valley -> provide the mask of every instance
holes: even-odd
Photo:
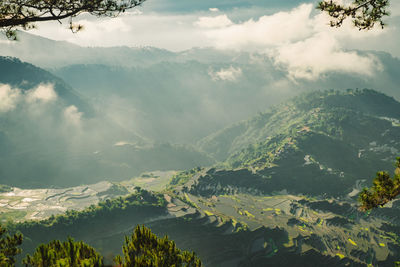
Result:
[[[157,235],[167,235],[174,239],[179,247],[196,251],[206,266],[223,266],[242,265],[259,266],[267,264],[312,266],[322,262],[328,266],[389,266],[400,257],[398,253],[400,247],[399,202],[395,200],[387,206],[368,213],[359,211],[358,192],[369,182],[375,170],[381,168],[389,170],[400,146],[397,141],[400,131],[397,122],[400,103],[391,98],[372,90],[348,90],[343,92],[335,91],[322,91],[300,96],[247,120],[226,128],[199,141],[199,151],[209,152],[211,157],[218,160],[216,164],[180,171],[160,171],[146,172],[135,178],[118,182],[107,182],[61,189],[33,189],[5,188],[0,197],[2,221],[6,222],[13,218],[11,229],[20,231],[31,241],[23,246],[24,251],[30,252],[35,245],[56,238],[62,239],[71,234],[77,239],[84,240],[106,255],[116,255],[121,245],[117,241],[130,233],[136,224],[144,224],[152,229]],[[45,238],[39,234],[44,231],[48,233]],[[371,104],[371,98],[378,104]]]
[[[9,20],[2,12],[18,11],[0,2],[0,40],[0,266],[65,267],[168,267],[256,267],[260,266],[331,267],[400,267],[400,60],[398,56],[399,5],[389,6],[394,11],[385,13],[388,1],[377,1],[385,7],[368,9],[372,1],[354,1],[355,11],[346,15],[350,23],[337,25],[332,19],[341,19],[322,9],[333,2],[291,1],[187,1],[180,3],[169,0],[129,1],[134,11],[111,0],[93,3],[101,10],[89,9],[84,16],[79,11],[56,28],[49,21],[7,28],[1,25]],[[390,16],[388,26],[379,18],[373,22],[386,29],[369,29],[372,17],[380,15]],[[50,5],[49,13],[37,13],[55,15],[53,6],[64,2],[38,1]],[[363,12],[367,12],[368,20],[358,24]],[[73,1],[72,9],[83,1]]]

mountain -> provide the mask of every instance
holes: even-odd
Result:
[[[19,42],[0,41],[0,55],[18,57],[48,70],[56,76],[61,78],[78,92],[88,98],[95,109],[103,111],[113,120],[138,134],[160,142],[183,143],[192,144],[220,129],[247,118],[274,105],[285,101],[294,96],[322,88],[331,88],[342,90],[349,88],[374,88],[399,100],[400,96],[398,88],[400,63],[399,59],[383,52],[373,51],[353,51],[361,56],[373,58],[380,67],[369,75],[360,75],[337,71],[324,73],[314,79],[293,79],[285,66],[277,66],[275,60],[266,54],[241,52],[208,48],[195,48],[184,51],[175,52],[149,47],[82,47],[66,42],[55,41],[21,32]]]
[[[126,124],[134,124],[142,135],[162,142],[191,143],[231,123],[247,118],[264,107],[283,100],[289,96],[287,91],[278,92],[265,90],[265,85],[273,82],[265,73],[273,70],[270,66],[262,63],[250,66],[246,64],[236,63],[205,63],[190,60],[182,62],[169,61],[141,67],[120,67],[101,65],[73,65],[54,70],[52,72],[68,81],[81,92],[91,97],[99,105],[115,116],[123,119]]]
[[[205,138],[198,143],[201,149],[226,165],[227,171],[216,172],[215,179],[223,184],[248,183],[248,187],[267,192],[286,190],[297,193],[339,195],[343,196],[350,192],[358,179],[370,181],[377,170],[391,170],[395,157],[399,155],[400,145],[398,141],[400,134],[400,103],[390,97],[372,90],[327,91],[304,94],[290,101],[258,115],[247,121],[243,121]],[[203,182],[209,186],[212,179]],[[238,173],[237,168],[243,169]]]
[[[393,266],[400,258],[400,248],[399,199],[386,206],[368,213],[359,211],[356,197],[363,184],[362,179],[368,179],[368,184],[376,171],[382,169],[393,170],[392,161],[399,151],[400,103],[394,99],[376,91],[375,90],[319,91],[301,95],[256,116],[215,133],[199,142],[199,146],[221,162],[209,167],[200,167],[181,172],[147,173],[132,180],[112,185],[113,191],[106,190],[108,195],[128,195],[100,203],[78,212],[73,210],[58,216],[40,215],[47,220],[17,223],[10,226],[13,231],[21,231],[29,241],[24,244],[24,253],[28,253],[38,244],[47,242],[52,239],[65,239],[71,235],[90,244],[103,254],[108,262],[119,252],[124,235],[129,235],[137,224],[144,224],[158,235],[167,235],[174,240],[180,248],[196,251],[206,266]],[[75,202],[81,210],[86,197],[92,201],[96,196],[98,185],[78,187],[59,195],[57,190],[47,191],[51,195],[57,194],[58,207],[70,205],[63,195],[80,200]],[[6,188],[6,193],[0,194],[0,198],[6,206],[3,210],[5,218],[14,212],[21,218],[35,213],[23,213],[22,200],[15,197],[19,189]],[[28,207],[40,206],[46,194],[32,192],[37,198]]]
[[[316,80],[299,79],[292,81],[284,69],[278,68],[272,59],[264,55],[257,54],[221,52],[213,49],[192,49],[177,53],[169,60],[141,66],[115,66],[100,64],[78,64],[52,69],[53,73],[67,81],[80,92],[92,98],[98,104],[128,124],[135,123],[141,134],[163,142],[192,143],[222,128],[249,117],[274,105],[285,101],[302,93],[327,88],[342,90],[349,88],[374,88],[399,100],[400,94],[398,89],[400,60],[384,53],[368,52],[372,56],[378,58],[385,70],[371,76],[353,75],[337,72],[328,73]]]
[[[62,100],[65,105],[73,105],[88,115],[93,112],[92,108],[89,104],[86,99],[61,79],[47,71],[29,63],[23,62],[17,58],[7,57],[0,57],[0,83],[10,85],[26,91],[35,87],[41,84],[49,84],[53,85],[54,90],[56,93]]]
[[[197,61],[205,63],[219,62],[228,63],[235,61],[247,62],[251,59],[251,55],[247,53],[242,53],[238,56],[236,52],[232,51],[220,51],[210,48],[194,48],[186,51],[174,52],[153,47],[129,47],[125,46],[117,47],[84,47],[64,41],[58,41],[25,32],[18,31],[18,41],[8,41],[4,35],[0,35],[0,56],[16,57],[22,60],[47,69],[57,69],[72,65],[90,64],[99,65],[127,67],[146,67],[163,62],[176,62]]]
[[[4,35],[0,36],[0,56],[8,56],[17,57],[24,61],[30,62],[43,68],[48,68],[60,67],[75,64],[103,64],[116,66],[118,65],[129,66],[144,65],[169,59],[174,54],[166,50],[148,47],[141,48],[119,47],[106,48],[96,47],[83,47],[64,41],[56,41],[24,32],[18,31],[18,41],[8,41]]]
[[[43,69],[14,58],[0,57],[0,183],[27,188],[52,186],[75,186],[84,183],[93,183],[104,180],[118,180],[127,179],[144,171],[157,170],[175,170],[191,168],[201,165],[207,165],[214,163],[210,158],[190,146],[178,145],[167,143],[157,143],[150,139],[138,135],[134,128],[128,127],[84,97],[60,78]]]
[[[179,186],[162,194],[141,189],[114,185],[121,192],[131,192],[131,194],[91,206],[81,211],[68,211],[65,215],[51,216],[42,221],[33,221],[10,225],[11,231],[21,231],[27,240],[23,245],[24,253],[30,253],[38,244],[48,242],[53,239],[65,240],[70,235],[79,240],[83,240],[93,246],[105,256],[107,262],[111,262],[112,256],[118,254],[124,235],[129,235],[137,224],[144,224],[158,235],[166,235],[175,240],[180,248],[195,250],[206,266],[313,266],[323,264],[327,266],[365,266],[369,264],[380,266],[392,266],[400,256],[399,252],[398,201],[393,202],[393,207],[386,207],[368,214],[357,211],[355,204],[350,200],[341,200],[329,198],[310,198],[299,195],[278,194],[272,195],[257,195],[250,192],[218,194],[208,198],[182,190]],[[186,182],[190,184],[200,177],[213,171],[207,168],[195,170]],[[59,201],[68,202],[64,197],[79,199],[78,188],[55,196]],[[85,197],[100,186],[90,186],[89,192],[81,193]],[[148,181],[156,179],[149,176]],[[177,177],[183,173],[172,176]]]

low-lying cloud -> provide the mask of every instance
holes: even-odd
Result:
[[[14,88],[7,84],[0,84],[0,112],[8,112],[16,109],[19,104],[42,103],[48,103],[57,100],[57,95],[52,84],[41,84],[34,88],[29,90],[24,91],[18,88]]]
[[[0,112],[7,112],[14,109],[16,106],[17,102],[19,99],[21,94],[20,90],[16,89],[12,89],[11,86],[2,84],[4,85],[0,85]]]
[[[241,68],[238,67],[236,68],[232,66],[228,67],[230,68],[223,69],[223,68],[218,71],[213,71],[211,68],[208,73],[212,79],[212,80],[216,81],[220,80],[221,81],[228,81],[233,82],[237,80],[241,75],[242,77],[242,72]]]
[[[83,113],[79,111],[77,107],[73,105],[66,107],[63,113],[65,118],[66,122],[71,124],[74,126],[80,126]]]
[[[31,90],[29,90],[25,93],[27,101],[29,102],[33,102],[40,101],[46,103],[54,101],[57,99],[57,95],[52,84],[40,84],[35,88]]]

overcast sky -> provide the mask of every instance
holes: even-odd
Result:
[[[68,22],[61,26],[56,22],[42,23],[38,25],[39,29],[29,32],[58,40],[66,40],[84,46],[154,46],[175,51],[188,49],[195,47],[214,46],[220,48],[230,48],[251,50],[255,49],[260,50],[273,46],[304,41],[319,36],[327,42],[339,41],[341,47],[348,48],[376,49],[390,52],[396,56],[400,55],[399,47],[400,5],[396,1],[392,1],[392,17],[388,20],[389,26],[385,31],[377,30],[366,33],[360,32],[346,25],[343,29],[330,29],[326,26],[328,20],[315,9],[316,3],[296,0],[285,1],[279,0],[249,0],[245,1],[231,0],[204,0],[200,1],[192,0],[147,0],[142,6],[115,19],[99,19],[85,16],[77,18],[76,22],[82,23],[85,27],[84,31],[77,34],[72,34],[67,30]],[[333,40],[327,40],[325,34],[329,35]]]
[[[85,26],[84,30],[74,35],[67,29],[68,23],[60,25],[56,22],[40,23],[37,29],[29,32],[53,39],[68,41],[83,46],[128,46],[132,47],[151,46],[176,51],[186,50],[195,47],[212,47],[220,49],[265,53],[278,65],[287,68],[290,77],[294,79],[315,79],[324,73],[337,70],[369,76],[382,70],[380,62],[372,55],[354,52],[354,50],[375,50],[388,52],[400,58],[400,1],[392,1],[391,16],[385,20],[390,25],[383,30],[379,28],[368,31],[360,31],[351,26],[351,21],[347,21],[342,28],[329,28],[329,17],[316,10],[317,1],[249,0],[245,1],[233,0],[179,0],[147,0],[142,6],[113,19],[109,18],[98,19],[90,16],[79,16],[75,21]]]

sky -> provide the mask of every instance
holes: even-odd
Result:
[[[64,40],[84,46],[152,46],[175,51],[185,50],[194,47],[216,47],[220,49],[263,50],[290,44],[296,44],[300,47],[300,40],[306,44],[323,45],[340,47],[346,49],[370,49],[387,51],[396,56],[400,56],[399,46],[400,4],[393,0],[391,9],[392,15],[387,21],[390,27],[382,31],[377,29],[366,33],[352,28],[349,22],[341,29],[331,29],[327,26],[328,18],[315,9],[316,2],[293,0],[249,0],[245,1],[231,0],[212,1],[208,0],[199,1],[193,0],[148,0],[140,7],[132,10],[117,18],[98,19],[90,16],[80,16],[75,21],[84,25],[85,29],[77,34],[72,34],[67,28],[67,22],[60,26],[58,22],[41,23],[37,29],[29,32],[57,40]]]
[[[370,77],[382,71],[381,63],[367,51],[374,50],[387,52],[396,57],[400,57],[400,3],[391,0],[391,16],[385,19],[389,26],[382,30],[377,27],[369,31],[360,31],[352,26],[350,19],[340,29],[328,27],[329,17],[315,9],[317,2],[293,0],[289,1],[267,0],[223,0],[219,1],[205,0],[201,1],[191,0],[147,0],[143,5],[127,12],[116,18],[97,18],[86,15],[76,17],[75,22],[84,25],[84,30],[74,35],[67,28],[67,22],[61,25],[57,22],[40,23],[37,30],[31,30],[30,33],[56,40],[63,40],[82,46],[99,47],[123,46],[138,47],[150,46],[175,51],[182,51],[197,47],[210,47],[222,50],[231,50],[243,52],[255,52],[265,54],[273,60],[277,68],[281,67],[287,70],[291,79],[302,79],[315,80],[323,74],[332,71],[346,72]]]

